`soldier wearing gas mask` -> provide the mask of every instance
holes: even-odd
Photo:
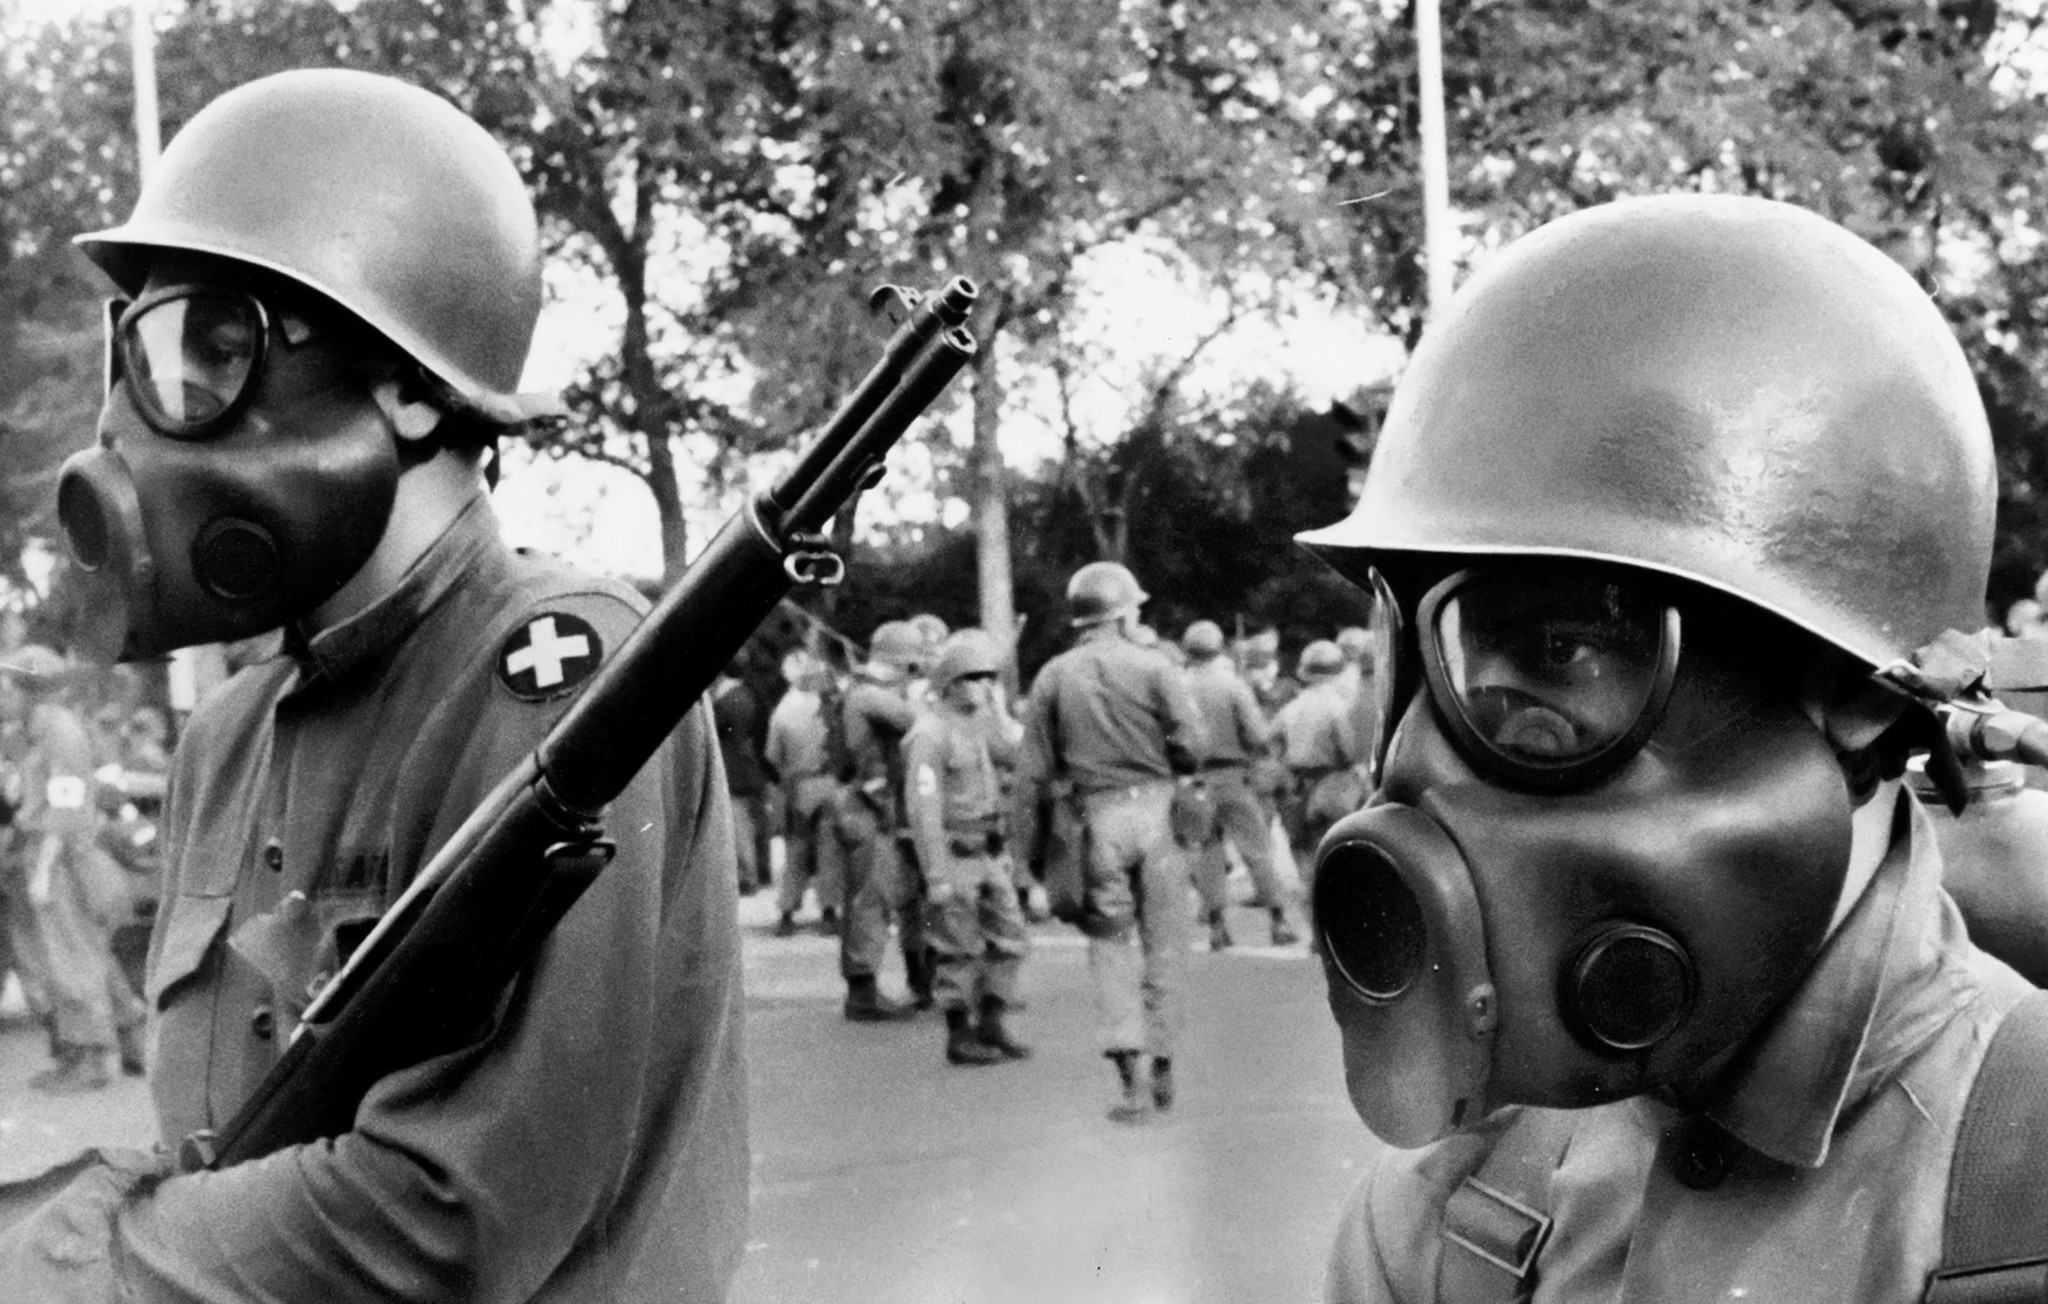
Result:
[[[1920,1300],[1945,1256],[1945,1201],[1964,1106],[1994,1033],[2031,987],[1971,944],[1947,896],[1926,817],[1901,787],[1908,752],[1947,746],[1916,676],[1896,672],[1942,634],[1980,624],[1996,482],[1985,416],[1962,350],[1909,274],[1821,217],[1765,200],[1691,196],[1615,203],[1556,221],[1499,254],[1434,321],[1400,383],[1357,509],[1303,542],[1378,599],[1376,795],[1323,839],[1314,888],[1316,925],[1354,1107],[1388,1148],[1345,1213],[1327,1284],[1332,1300]]]
[[[428,91],[363,73],[301,70],[243,85],[204,108],[169,145],[126,224],[79,240],[124,295],[109,311],[112,366],[96,446],[66,464],[58,509],[106,653],[134,658],[283,627],[282,653],[245,669],[201,704],[179,741],[164,818],[165,886],[149,964],[154,1099],[165,1149],[203,1155],[206,1132],[232,1116],[283,1051],[307,1002],[491,787],[530,752],[645,609],[637,593],[504,545],[486,495],[484,466],[501,434],[557,405],[519,387],[542,293],[535,214],[511,160],[480,127]],[[0,1276],[10,1297],[41,1300],[542,1300],[722,1298],[738,1261],[747,1185],[731,824],[712,732],[696,710],[610,811],[618,853],[469,1044],[378,1083],[344,1135],[219,1170],[175,1171],[163,1154],[98,1152],[60,1196],[0,1236]]]

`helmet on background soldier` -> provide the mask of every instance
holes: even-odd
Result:
[[[940,646],[930,672],[931,690],[936,694],[942,693],[955,682],[968,677],[984,677],[993,678],[999,674],[1001,659],[994,640],[985,632],[977,628],[964,628],[951,634]]]
[[[928,653],[927,645],[914,626],[906,621],[896,620],[884,622],[876,627],[870,637],[867,659],[871,665],[880,666],[901,674],[914,674],[923,667]]]
[[[1343,653],[1335,642],[1328,640],[1314,640],[1304,648],[1297,663],[1298,674],[1305,681],[1325,679],[1340,672],[1345,664]]]
[[[1225,646],[1224,635],[1219,625],[1212,621],[1200,620],[1190,624],[1183,632],[1179,645],[1190,659],[1196,661],[1206,661],[1222,655]]]
[[[919,612],[907,618],[907,623],[915,630],[926,647],[928,661],[951,632],[944,619],[931,612]]]
[[[1142,605],[1149,597],[1130,570],[1120,562],[1098,561],[1082,566],[1070,577],[1066,591],[1066,603],[1070,626],[1082,628],[1107,622],[1128,615],[1134,618]]]

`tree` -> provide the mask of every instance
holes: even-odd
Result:
[[[1473,260],[1549,217],[1624,195],[1687,189],[1750,193],[1799,203],[1842,223],[1892,254],[1937,297],[1971,357],[1992,414],[2001,470],[2000,533],[1993,591],[2010,597],[2048,566],[2048,538],[2039,504],[2048,451],[2043,367],[2048,279],[2039,233],[2047,226],[2038,142],[2048,136],[2048,101],[2023,59],[2043,20],[1986,0],[1844,0],[1727,6],[1703,0],[1496,5],[1474,2],[1446,5],[1446,76],[1455,206],[1464,211]],[[1387,189],[1386,201],[1351,207],[1359,238],[1398,252],[1394,276],[1367,294],[1379,319],[1414,340],[1420,234],[1412,185],[1412,54],[1395,31],[1368,56],[1342,66],[1347,75],[1325,110],[1324,159],[1341,188]]]

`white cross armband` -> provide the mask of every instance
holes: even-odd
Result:
[[[936,795],[939,790],[939,778],[931,765],[921,765],[918,769],[916,778],[918,794],[927,797]]]

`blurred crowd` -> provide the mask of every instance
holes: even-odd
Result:
[[[1073,617],[1076,644],[1113,643],[1125,703],[1142,702],[1134,726],[1099,724],[1118,711],[1119,688],[1099,674],[1080,690],[1089,725],[1059,727],[1043,681],[1010,692],[1014,658],[976,629],[955,631],[930,612],[881,623],[863,646],[814,620],[803,644],[782,656],[769,693],[732,669],[712,692],[735,814],[740,893],[774,891],[777,936],[811,928],[840,938],[848,1020],[892,1023],[936,1006],[947,1016],[945,1059],[954,1064],[994,1064],[1029,1053],[1005,1021],[1027,946],[1024,923],[1058,917],[1077,924],[1101,950],[1096,969],[1143,962],[1130,1022],[1156,1029],[1105,1033],[1105,1051],[1123,1072],[1127,1113],[1147,1103],[1133,1066],[1152,1043],[1151,1101],[1169,1106],[1172,976],[1152,962],[1176,947],[1144,919],[1146,890],[1117,919],[1099,876],[1074,863],[1105,854],[1084,832],[1090,802],[1153,787],[1171,811],[1164,883],[1214,950],[1232,948],[1231,906],[1262,911],[1274,946],[1300,945],[1299,919],[1316,846],[1331,824],[1363,803],[1377,708],[1372,631],[1343,627],[1285,657],[1275,628],[1225,632],[1215,620],[1196,620],[1170,638],[1135,618],[1143,593],[1123,568],[1130,598]],[[880,956],[901,952],[902,998],[882,992]],[[1089,777],[1090,759],[1058,752],[1093,749],[1121,777],[1106,783]],[[1062,911],[1062,872],[1089,885]],[[1113,877],[1137,884],[1144,846]],[[1106,978],[1097,993],[1106,1010],[1119,1000]]]
[[[130,668],[79,667],[46,646],[20,642],[17,628],[12,645],[0,645],[0,983],[12,976],[28,1016],[45,1031],[52,1064],[31,1078],[31,1087],[52,1094],[81,1094],[106,1087],[112,1062],[124,1073],[144,1072],[142,971],[160,866],[157,839],[172,740],[170,714],[150,699],[146,677]]]

